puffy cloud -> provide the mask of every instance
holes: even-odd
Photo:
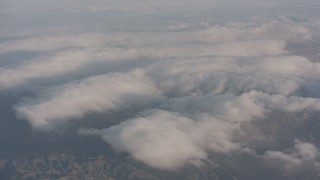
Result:
[[[244,57],[269,56],[277,56],[287,54],[286,47],[287,42],[296,41],[303,41],[310,39],[311,35],[307,28],[296,23],[286,20],[280,20],[264,23],[232,23],[221,26],[212,26],[204,29],[198,28],[192,30],[188,29],[181,32],[168,32],[164,31],[127,33],[129,32],[105,33],[82,33],[74,35],[62,34],[35,36],[13,40],[3,42],[0,54],[12,53],[24,51],[38,53],[37,58],[21,63],[14,63],[7,67],[0,68],[0,90],[12,88],[48,78],[59,78],[62,76],[67,76],[71,73],[84,71],[89,66],[96,65],[101,66],[103,63],[107,69],[113,69],[144,59],[151,61],[160,58],[209,56],[240,56]],[[276,63],[267,65],[274,70],[283,71]],[[288,58],[288,62],[283,62],[283,66],[294,68],[289,63],[294,60]],[[299,65],[306,66],[302,63],[309,64],[306,60],[301,60]],[[317,68],[310,67],[311,71]],[[294,73],[296,69],[292,69]]]
[[[134,72],[129,74],[125,74],[117,73],[90,77],[79,82],[75,82],[53,88],[43,93],[37,101],[27,101],[17,106],[16,109],[18,118],[28,119],[34,128],[47,129],[54,128],[55,125],[70,119],[80,118],[87,113],[92,112],[103,112],[136,106],[148,104],[161,100],[161,94],[148,79],[138,72]]]
[[[134,32],[81,33],[76,35],[60,34],[22,38],[18,40],[5,40],[0,51],[0,55],[5,57],[9,54],[26,51],[36,54],[36,58],[18,63],[13,63],[0,69],[0,91],[7,91],[34,83],[46,83],[34,97],[25,99],[15,107],[17,117],[28,121],[34,129],[46,130],[53,129],[72,120],[80,119],[91,113],[120,113],[129,111],[135,108],[135,112],[125,119],[118,119],[119,124],[99,129],[84,127],[78,131],[80,135],[95,135],[100,137],[117,151],[128,153],[135,159],[155,168],[168,169],[178,169],[187,164],[200,164],[214,154],[250,153],[255,155],[262,150],[264,159],[277,159],[291,164],[318,163],[319,153],[315,144],[304,143],[297,141],[295,147],[287,151],[274,151],[276,143],[282,143],[282,139],[290,136],[279,137],[279,130],[275,128],[268,134],[262,131],[259,138],[263,142],[272,137],[275,143],[261,148],[258,142],[251,140],[256,130],[273,122],[274,118],[281,122],[297,114],[309,115],[298,122],[308,124],[308,117],[320,110],[319,89],[320,64],[300,56],[292,54],[287,49],[292,42],[297,44],[309,41],[314,37],[307,25],[293,22],[284,18],[276,21],[253,23],[225,23],[217,26],[203,21],[202,25],[190,22],[170,27],[161,25],[165,30]],[[292,117],[292,127],[298,124]],[[81,75],[74,77],[70,77],[73,73]],[[289,137],[299,139],[299,135]],[[63,81],[56,82],[51,82],[56,79]]]
[[[264,154],[264,158],[272,160],[276,160],[280,161],[285,164],[285,165],[288,171],[292,168],[303,165],[306,163],[312,164],[313,168],[318,166],[320,158],[320,152],[317,147],[313,144],[311,143],[303,142],[296,140],[295,139],[295,144],[293,148],[286,151],[287,152],[275,151],[268,151]]]
[[[198,49],[188,49],[177,47],[172,49],[166,48],[136,50],[132,49],[122,52],[116,48],[116,53],[98,52],[95,57],[111,57],[116,60],[95,59],[108,65],[112,62],[122,65],[124,59],[131,59],[142,57],[148,57],[153,60],[138,66],[137,70],[126,70],[120,73],[108,73],[79,80],[55,87],[48,87],[40,96],[27,100],[16,106],[16,113],[19,118],[28,120],[34,128],[44,130],[51,129],[72,119],[78,119],[89,113],[95,112],[126,111],[133,107],[140,106],[143,113],[129,119],[111,127],[99,130],[84,128],[78,131],[82,135],[99,135],[117,151],[129,153],[132,157],[154,167],[164,169],[177,169],[189,163],[196,164],[206,159],[211,153],[226,154],[237,152],[255,152],[255,144],[250,144],[245,140],[250,136],[243,127],[258,122],[264,124],[273,112],[298,113],[320,110],[320,102],[317,91],[317,77],[320,73],[318,63],[310,61],[306,58],[292,55],[283,55],[271,56],[267,54],[249,57],[248,54],[242,57],[240,51],[234,56],[220,57],[204,55],[208,57],[195,57],[206,51],[197,54]],[[289,155],[268,151],[268,156],[281,157],[293,163],[301,162]],[[93,63],[85,58],[79,63],[71,63],[70,68],[77,70],[79,64]],[[222,43],[217,46],[233,47],[228,43]],[[313,155],[305,151],[305,157]],[[62,62],[48,61],[43,64]],[[30,68],[37,66],[26,63]],[[40,67],[38,72],[46,72]],[[54,68],[51,75],[56,76]],[[71,69],[65,68],[66,73]],[[272,49],[270,52],[278,53]]]
[[[293,22],[287,19],[280,20],[274,20],[269,22],[257,23],[230,23],[222,25],[214,25],[207,27],[198,27],[177,32],[173,31],[165,31],[129,32],[114,32],[110,33],[106,32],[103,33],[99,32],[70,34],[66,33],[50,34],[38,36],[33,35],[29,37],[22,38],[1,43],[2,47],[0,51],[0,54],[13,52],[26,51],[42,52],[62,50],[68,48],[81,48],[104,47],[128,47],[155,46],[159,47],[164,45],[168,46],[172,44],[209,43],[223,43],[232,42],[231,45],[235,42],[239,42],[229,49],[241,48],[241,42],[251,41],[258,41],[251,45],[254,46],[266,47],[265,52],[272,50],[272,47],[275,51],[277,46],[284,45],[281,41],[288,42],[301,42],[312,39],[312,34],[306,27]],[[252,51],[249,47],[247,51]],[[225,52],[221,54],[227,54]]]
[[[99,135],[107,142],[111,144],[116,151],[131,153],[132,157],[145,163],[153,167],[164,169],[176,169],[181,167],[187,163],[196,163],[207,158],[207,150],[212,149],[218,152],[223,152],[223,153],[238,149],[239,145],[232,142],[230,138],[234,128],[231,124],[228,124],[216,119],[197,121],[190,119],[176,113],[165,111],[154,110],[141,117],[127,121],[115,126],[103,130],[89,129],[80,129],[79,133],[83,135]]]
[[[318,99],[311,103],[308,98],[299,100],[295,97],[279,97],[253,91],[239,96],[228,94],[220,95],[194,96],[171,99],[165,104],[163,104],[161,108],[166,110],[156,110],[144,112],[140,117],[128,120],[124,122],[106,129],[99,130],[95,129],[82,129],[78,132],[83,135],[99,135],[117,151],[130,153],[134,158],[154,167],[165,169],[176,169],[188,163],[194,163],[205,159],[211,152],[218,153],[246,152],[251,151],[242,138],[236,136],[241,133],[247,134],[243,137],[251,136],[244,131],[241,126],[256,120],[265,121],[269,112],[275,111],[292,112],[299,112],[315,108],[320,111],[320,102]],[[307,160],[316,159],[318,153],[313,145],[307,144],[302,144],[298,142],[295,147],[301,157]],[[295,158],[296,155],[288,155],[277,152],[268,151],[265,157],[276,157],[294,163],[300,163],[300,160]],[[302,101],[298,106],[296,101]],[[289,107],[287,108],[280,108],[278,107]],[[294,109],[290,108],[294,105]]]
[[[99,135],[117,151],[129,153],[132,157],[154,167],[164,169],[177,169],[189,163],[196,164],[206,159],[212,153],[230,154],[236,152],[255,152],[255,144],[248,144],[247,139],[251,136],[244,127],[248,124],[263,124],[268,121],[273,112],[283,112],[287,114],[320,110],[320,103],[317,92],[310,91],[310,97],[299,96],[302,91],[311,87],[317,87],[314,83],[317,79],[306,83],[305,79],[311,80],[319,75],[318,64],[298,56],[278,56],[274,57],[218,57],[184,58],[173,58],[150,63],[142,68],[127,72],[117,73],[109,73],[80,80],[56,87],[49,87],[40,96],[23,102],[16,107],[16,112],[18,117],[29,121],[34,128],[44,130],[51,129],[72,119],[79,119],[88,113],[95,112],[126,111],[133,107],[140,106],[143,113],[129,119],[111,127],[99,130],[84,128],[78,131],[82,135]],[[293,163],[301,162],[289,155],[268,151],[266,156],[281,157]],[[304,158],[313,157],[312,152],[300,148]],[[278,68],[277,63],[283,65],[285,68]]]
[[[169,95],[176,96],[196,94],[219,94],[228,92],[235,94],[241,94],[248,91],[255,90],[273,94],[279,94],[287,96],[292,95],[299,94],[302,90],[306,92],[311,91],[309,96],[318,96],[317,92],[311,90],[319,89],[316,84],[319,73],[319,63],[314,63],[303,57],[295,56],[279,56],[275,57],[236,58],[224,58],[210,57],[181,60],[181,59],[164,62],[156,63],[146,70],[146,73],[154,79],[159,88]],[[304,81],[307,77],[308,81]]]
[[[169,48],[119,48],[89,48],[77,50],[69,50],[55,54],[51,56],[47,55],[44,57],[39,58],[35,60],[29,61],[24,64],[9,68],[0,69],[0,89],[6,89],[25,84],[31,80],[34,80],[59,76],[78,71],[92,64],[101,64],[107,66],[113,66],[143,59],[151,59],[174,57],[180,57],[211,56],[215,55],[222,56],[255,56],[278,55],[284,54],[285,43],[282,41],[275,41],[264,40],[260,41],[250,41],[221,44],[206,45],[206,46],[201,45],[181,46]],[[230,48],[233,49],[231,52]]]
[[[116,150],[129,152],[135,158],[153,167],[159,168],[170,169],[180,167],[189,161],[194,161],[200,159],[206,159],[207,153],[197,145],[192,135],[195,130],[197,123],[192,120],[179,115],[179,114],[162,111],[156,111],[154,112],[149,112],[149,114],[143,117],[124,122],[118,125],[105,130],[82,129],[78,132],[83,135],[101,135],[104,140],[112,145]]]
[[[78,129],[78,136],[95,136],[111,146],[115,152],[120,152],[151,167],[168,170],[177,170],[191,164],[203,168],[197,172],[214,174],[220,167],[241,179],[256,179],[267,173],[266,179],[308,179],[312,176],[319,176],[320,163],[319,140],[320,85],[319,42],[319,0],[292,0],[287,2],[252,0],[173,0],[138,0],[133,3],[129,0],[56,1],[40,0],[24,1],[0,0],[1,27],[0,32],[0,95],[14,95],[14,102],[0,99],[3,106],[12,106],[16,117],[30,123],[32,129],[51,133],[66,125],[72,131],[54,138],[67,138]],[[7,129],[12,135],[16,130]],[[100,113],[98,119],[93,113]],[[15,121],[9,128],[15,128]],[[81,137],[85,142],[88,137]],[[287,174],[299,175],[294,177]],[[5,133],[4,137],[11,137]]]
[[[301,25],[294,23],[287,19],[283,19],[280,21],[276,20],[259,25],[253,26],[250,23],[246,24],[236,23],[232,23],[227,26],[215,26],[209,27],[199,32],[199,39],[203,39],[205,41],[233,41],[241,39],[257,39],[261,38],[270,39],[278,39],[280,38],[287,41],[303,41],[311,39],[311,34],[309,30],[305,27]]]
[[[269,99],[269,95],[261,96],[261,102],[269,102],[277,105],[279,109],[284,108],[294,110],[299,109],[301,103],[308,107],[317,109],[317,100],[312,98],[308,99],[296,97],[290,106],[285,105],[286,98],[282,96],[294,95],[303,86],[311,86],[308,84],[304,85],[302,76],[313,77],[319,74],[318,63],[313,63],[302,57],[292,56],[281,56],[272,58],[253,58],[249,59],[237,58],[204,58],[188,60],[177,60],[160,62],[146,67],[148,68],[138,70],[139,77],[136,73],[108,74],[94,77],[54,88],[47,88],[49,93],[45,93],[34,103],[26,103],[18,106],[18,114],[34,122],[47,122],[48,119],[67,119],[75,117],[80,117],[88,111],[96,111],[100,112],[109,108],[109,103],[117,99],[125,93],[129,93],[130,88],[137,94],[150,96],[149,98],[153,95],[157,96],[162,93],[170,97],[174,96],[218,94],[229,92],[235,94],[240,94],[256,90],[268,93],[281,94],[273,96],[276,98]],[[29,71],[32,73],[38,72],[49,73],[44,69],[27,64],[31,69],[35,67],[36,71]],[[91,102],[96,103],[108,106],[105,109],[93,108]],[[278,63],[288,66],[281,71],[275,64]],[[100,95],[104,97],[108,93],[110,99],[99,99]],[[56,62],[59,70],[63,69],[63,64]],[[127,83],[128,88],[123,88],[121,82]],[[51,67],[52,72],[56,72],[54,64]],[[119,84],[119,90],[108,90],[113,89]],[[81,92],[87,96],[80,96]],[[296,78],[290,77],[287,75],[296,76]],[[62,104],[67,106],[61,109]],[[69,63],[71,67],[75,64]],[[66,111],[64,114],[59,111]],[[68,67],[68,63],[64,66]]]

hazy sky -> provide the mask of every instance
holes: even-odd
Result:
[[[242,154],[254,157],[275,167],[280,165],[287,173],[305,172],[304,166],[308,165],[312,171],[320,173],[320,135],[316,130],[308,129],[306,125],[320,126],[318,120],[320,108],[320,58],[319,54],[320,2],[313,0],[274,0],[270,1],[254,0],[161,0],[99,0],[90,1],[80,0],[65,1],[31,0],[0,0],[0,94],[13,93],[22,96],[18,104],[10,104],[17,118],[29,122],[34,131],[44,131],[51,133],[92,113],[106,113],[106,122],[110,113],[129,113],[129,117],[117,120],[118,124],[98,129],[90,127],[78,127],[79,136],[96,136],[112,146],[116,152],[124,152],[135,159],[155,168],[175,170],[189,164],[198,166],[215,154]],[[26,92],[32,92],[29,97]]]

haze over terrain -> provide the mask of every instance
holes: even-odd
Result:
[[[320,2],[316,0],[271,0],[267,2],[260,0],[120,0],[55,0],[0,0],[0,179],[154,179],[320,179]]]

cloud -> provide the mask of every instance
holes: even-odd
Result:
[[[163,90],[165,94],[175,96],[205,94],[217,94],[226,93],[241,94],[253,90],[261,91],[271,94],[279,94],[287,96],[292,95],[298,95],[302,90],[306,92],[319,88],[314,84],[319,73],[319,64],[311,62],[307,58],[296,56],[277,56],[275,57],[236,58],[228,57],[230,58],[208,57],[189,59],[181,59],[164,62],[156,63],[146,70],[146,73],[153,78],[159,88]],[[312,91],[309,95],[317,97],[317,93]],[[304,81],[307,77],[308,81]]]
[[[141,62],[142,59],[153,62],[159,59],[164,59],[176,57],[221,56],[260,57],[278,56],[288,54],[286,50],[286,43],[293,41],[305,41],[311,38],[311,33],[306,27],[285,19],[268,22],[260,23],[231,23],[223,25],[214,25],[205,28],[199,27],[192,29],[187,29],[180,32],[169,31],[125,32],[100,33],[96,32],[72,34],[65,33],[36,36],[32,36],[15,40],[9,40],[2,43],[0,53],[4,55],[19,52],[32,52],[37,55],[35,59],[23,61],[23,63],[13,63],[8,66],[0,69],[0,90],[10,90],[17,87],[26,86],[30,83],[45,81],[49,79],[61,78],[61,76],[69,76],[73,73],[78,72],[82,73],[91,71],[90,76],[94,70],[85,68],[105,65],[107,69],[112,69],[117,72],[117,68],[128,65],[133,62]],[[308,63],[307,60],[300,60],[302,66],[304,62]],[[289,67],[288,61],[283,66]],[[280,67],[275,63],[273,68]]]
[[[150,81],[138,72],[134,72],[129,74],[124,74],[118,73],[96,76],[87,78],[79,82],[74,82],[47,90],[35,101],[27,101],[15,107],[18,118],[27,119],[34,128],[45,129],[49,129],[54,128],[55,125],[70,119],[79,118],[90,112],[106,112],[119,109],[128,108],[141,105],[144,106],[161,100],[161,93],[153,85]]]
[[[142,59],[148,59],[152,60],[160,58],[178,57],[213,56],[243,56],[247,57],[254,56],[280,55],[286,53],[285,49],[285,43],[282,41],[275,41],[263,40],[261,41],[248,41],[222,44],[218,44],[202,46],[197,45],[172,47],[168,48],[128,48],[91,48],[75,50],[67,50],[52,55],[39,58],[35,60],[29,61],[24,64],[9,68],[0,69],[0,89],[7,89],[28,83],[29,81],[34,80],[48,78],[52,78],[81,70],[87,66],[94,64],[101,64],[105,66],[113,66],[134,61],[138,61]]]
[[[128,47],[155,46],[159,47],[164,45],[169,46],[172,44],[176,45],[198,43],[225,43],[229,42],[230,44],[238,42],[247,41],[259,41],[254,44],[263,47],[272,48],[272,42],[276,43],[291,42],[303,42],[312,38],[312,34],[308,28],[302,25],[293,22],[287,19],[282,19],[280,20],[274,20],[266,22],[252,23],[244,23],[239,22],[233,23],[228,23],[221,25],[212,25],[208,27],[202,27],[198,25],[193,29],[189,28],[179,32],[171,31],[160,31],[134,32],[89,32],[72,34],[66,33],[54,33],[37,36],[36,35],[32,35],[17,39],[4,42],[0,51],[0,54],[6,53],[23,51],[44,52],[62,50],[68,48],[82,48],[105,47]],[[263,46],[264,43],[271,43],[270,45]]]
[[[171,99],[165,104],[162,105],[161,110],[154,110],[145,112],[137,118],[128,120],[124,122],[106,129],[99,130],[95,129],[80,129],[78,134],[85,135],[99,135],[117,151],[129,153],[132,157],[145,163],[153,167],[164,169],[176,169],[181,167],[187,163],[201,162],[211,153],[218,153],[227,154],[235,152],[254,152],[256,149],[251,149],[244,142],[247,136],[252,136],[243,131],[242,126],[253,121],[268,121],[268,114],[273,111],[293,112],[299,112],[312,109],[320,110],[320,101],[315,99],[313,103],[308,99],[298,99],[295,97],[280,97],[253,91],[239,96],[228,94],[220,95],[194,96]],[[295,147],[299,155],[308,160],[317,158],[316,152],[314,146],[307,144],[301,144],[297,143]],[[300,163],[299,159],[294,158],[295,156],[268,151],[265,156],[281,158],[292,163]],[[244,134],[243,139],[238,137],[239,134]],[[295,101],[302,101],[299,104]]]
[[[109,103],[114,101],[125,94],[129,94],[132,88],[133,93],[141,96],[145,95],[150,99],[154,95],[156,100],[162,93],[169,98],[182,96],[201,95],[216,95],[225,93],[229,93],[237,95],[257,90],[266,93],[275,94],[272,103],[280,109],[284,107],[293,111],[303,104],[311,109],[317,104],[317,99],[312,98],[308,99],[296,97],[293,101],[295,104],[288,106],[282,102],[286,102],[286,96],[299,95],[299,91],[304,85],[306,89],[312,85],[303,83],[304,77],[315,78],[319,73],[318,63],[313,63],[302,57],[294,56],[277,56],[279,57],[234,58],[236,57],[224,58],[213,57],[205,58],[198,58],[189,60],[181,59],[175,59],[171,61],[162,61],[155,63],[133,72],[125,72],[117,74],[108,73],[104,75],[96,76],[75,82],[68,83],[57,87],[49,88],[39,97],[35,99],[30,99],[27,103],[23,103],[18,106],[17,111],[19,116],[30,120],[33,125],[53,119],[68,119],[82,116],[89,111],[103,112],[109,109]],[[36,66],[33,64],[27,64],[30,73],[50,73],[47,68],[51,69],[53,73],[57,73],[56,69],[61,70],[79,65],[73,61],[63,65],[62,61],[49,61],[47,62],[39,61]],[[271,101],[268,94],[261,98],[263,102]],[[41,62],[45,64],[50,63],[50,67],[44,68],[39,65]],[[24,71],[20,70],[21,76],[28,78]],[[285,68],[279,68],[277,64],[285,65]],[[108,98],[103,99],[99,97],[105,97],[108,93]],[[91,103],[98,104],[97,108]],[[15,76],[20,76],[13,73],[11,74]],[[118,85],[118,90],[114,89]],[[80,95],[83,92],[84,96]]]
[[[201,159],[205,159],[207,155],[197,144],[192,136],[192,133],[197,123],[192,120],[179,115],[179,114],[162,111],[154,111],[156,112],[151,112],[145,117],[135,119],[124,122],[118,125],[105,130],[84,129],[80,129],[79,133],[83,135],[100,135],[105,141],[109,143],[118,151],[125,151],[130,153],[135,158],[153,167],[159,168],[170,169],[180,167],[186,163],[186,162]]]
[[[311,39],[311,34],[309,30],[305,27],[301,25],[294,23],[287,19],[282,19],[281,21],[275,20],[258,25],[251,26],[252,24],[231,23],[226,26],[212,26],[200,31],[198,34],[198,38],[207,41],[234,41],[244,39],[262,39],[260,38],[269,39],[282,39],[286,41],[303,41]]]
[[[296,172],[298,167],[302,168],[304,168],[300,166],[303,166],[307,164],[311,164],[311,168],[317,168],[320,160],[320,152],[317,147],[313,144],[311,143],[303,142],[296,140],[295,139],[295,144],[293,148],[291,149],[286,150],[286,152],[276,151],[268,151],[264,154],[264,158],[268,159],[269,160],[276,160],[279,162],[284,164],[287,170],[288,171],[292,170],[293,168]]]
[[[82,120],[91,121],[83,118],[92,113],[105,113],[108,120],[108,114],[136,111],[124,119],[120,117],[115,125],[98,129],[87,127],[79,128],[79,135],[92,135],[100,137],[118,152],[125,152],[135,159],[155,168],[175,170],[190,164],[198,165],[215,155],[229,155],[245,153],[253,157],[266,160],[275,159],[288,164],[297,164],[318,163],[319,153],[316,143],[309,139],[310,143],[296,142],[295,146],[286,150],[281,149],[279,144],[297,139],[303,139],[301,134],[289,133],[280,137],[281,133],[293,132],[295,128],[311,123],[313,114],[317,114],[320,109],[319,63],[287,51],[289,45],[313,41],[314,30],[311,26],[284,18],[271,21],[222,23],[218,25],[210,22],[169,22],[174,26],[158,25],[164,29],[138,31],[96,32],[75,34],[61,33],[5,40],[1,45],[0,56],[6,57],[11,54],[22,52],[34,53],[36,58],[10,64],[6,67],[0,68],[0,91],[4,92],[40,84],[33,97],[23,97],[20,103],[13,107],[18,118],[28,121],[35,130],[50,131],[67,124],[71,121]],[[103,7],[91,7],[92,12],[103,11]],[[291,123],[288,129],[283,125],[289,118]],[[260,145],[268,140],[273,143]],[[155,13],[150,10],[143,13]],[[254,136],[260,138],[258,143]],[[127,13],[139,13],[131,11]]]
[[[319,75],[318,64],[298,56],[276,56],[274,57],[219,57],[175,58],[156,61],[138,69],[116,73],[108,73],[79,80],[55,87],[49,87],[41,95],[23,102],[16,106],[17,117],[29,121],[34,128],[43,130],[54,129],[60,124],[64,124],[73,119],[79,119],[92,112],[102,113],[115,111],[120,112],[126,112],[132,107],[141,107],[135,117],[130,117],[117,125],[108,128],[96,129],[81,128],[78,133],[82,135],[99,135],[117,151],[129,153],[133,158],[155,168],[175,170],[187,164],[198,164],[207,159],[212,153],[219,154],[225,154],[255,152],[256,144],[247,142],[251,135],[245,128],[248,124],[255,129],[255,123],[262,124],[266,123],[274,112],[283,112],[289,114],[320,110],[320,103],[317,92],[310,91],[310,97],[301,96],[301,90],[316,86],[315,81],[305,82],[305,79],[311,80]],[[282,156],[293,163],[299,162],[290,156]],[[272,155],[277,156],[283,155],[278,152]],[[277,64],[282,65],[286,68],[279,68]]]

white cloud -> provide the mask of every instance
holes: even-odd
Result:
[[[99,135],[117,151],[130,153],[132,157],[145,163],[153,167],[164,169],[176,169],[181,167],[187,163],[197,162],[205,159],[210,152],[226,154],[234,152],[247,152],[252,150],[246,146],[245,139],[249,136],[253,136],[243,131],[242,126],[253,121],[267,121],[269,113],[273,111],[294,112],[300,112],[306,109],[309,110],[313,108],[320,111],[320,100],[314,100],[314,103],[310,104],[308,99],[298,99],[304,103],[300,103],[300,107],[296,105],[297,97],[279,97],[253,91],[239,96],[232,95],[206,96],[194,96],[171,99],[160,107],[167,111],[159,110],[155,110],[146,112],[138,118],[131,119],[119,124],[103,130],[91,129],[82,129],[78,132],[83,135]],[[291,163],[297,164],[301,163],[298,154],[305,160],[314,160],[318,155],[314,145],[297,143],[295,147],[297,153],[293,155],[288,155],[277,152],[267,151],[266,157],[280,158]],[[244,139],[237,137],[240,134],[245,134]],[[294,111],[291,106],[296,106]],[[280,106],[278,101],[282,101]],[[278,107],[288,107],[288,109]]]
[[[159,101],[161,98],[161,94],[148,79],[138,72],[134,72],[129,74],[125,74],[117,73],[90,77],[80,82],[76,82],[56,87],[47,91],[36,101],[27,101],[21,104],[16,107],[17,115],[20,118],[28,120],[34,128],[45,129],[54,128],[55,125],[70,119],[79,118],[83,117],[86,113],[93,112],[105,112],[118,109],[129,108],[132,106],[147,105],[151,103]]]
[[[201,159],[205,159],[207,155],[205,151],[199,147],[192,136],[192,132],[194,132],[197,125],[197,123],[190,119],[184,117],[177,114],[163,111],[157,111],[151,113],[145,117],[135,119],[124,122],[118,125],[105,130],[82,129],[78,132],[83,135],[90,135],[94,134],[101,135],[104,140],[109,143],[118,151],[125,151],[131,154],[136,159],[141,161],[153,167],[165,169],[172,169],[180,167],[186,163],[186,162]]]
[[[320,152],[317,147],[313,144],[296,140],[295,139],[295,144],[293,148],[288,150],[286,151],[288,152],[274,151],[267,151],[264,156],[264,158],[274,160],[278,160],[285,164],[285,165],[288,171],[289,170],[298,166],[302,166],[306,163],[311,163],[313,168],[318,166],[316,165],[319,164],[320,156]]]
[[[311,39],[311,34],[307,28],[301,25],[296,24],[287,19],[280,20],[276,20],[258,25],[236,23],[232,23],[227,26],[215,26],[207,28],[203,30],[198,33],[198,38],[204,41],[234,41],[244,39],[259,39],[263,38],[268,39],[282,39],[288,41],[303,41]]]
[[[37,58],[0,68],[0,91],[9,91],[19,87],[45,82],[46,87],[42,86],[41,92],[30,98],[26,98],[15,107],[17,117],[28,121],[34,129],[47,130],[57,128],[59,124],[65,124],[71,120],[79,119],[90,113],[119,113],[126,112],[133,108],[137,108],[139,112],[111,127],[103,127],[99,129],[81,128],[78,134],[100,136],[117,151],[128,153],[134,158],[156,168],[167,169],[176,169],[188,164],[198,164],[210,157],[211,154],[227,154],[256,151],[258,145],[248,140],[252,136],[250,128],[269,123],[270,119],[276,117],[281,122],[297,114],[317,113],[320,109],[319,63],[310,61],[305,57],[297,56],[287,51],[287,45],[293,42],[297,44],[311,41],[317,28],[307,23],[299,23],[285,18],[269,21],[269,17],[262,21],[258,16],[255,21],[212,23],[217,20],[203,20],[201,16],[182,22],[177,19],[164,23],[160,18],[148,19],[149,15],[155,15],[177,12],[184,14],[183,20],[194,15],[189,11],[201,7],[201,11],[224,6],[224,2],[192,2],[184,3],[170,2],[170,8],[164,2],[148,1],[144,3],[117,3],[112,6],[92,6],[84,2],[85,6],[65,3],[74,8],[69,9],[59,5],[54,6],[64,13],[76,12],[105,13],[112,9],[125,14],[125,19],[129,16],[139,15],[135,22],[137,28],[107,31],[103,28],[96,32],[73,34],[72,32],[44,33],[17,39],[6,39],[1,43],[0,56],[5,57],[21,52],[35,53]],[[263,157],[299,165],[309,162],[318,163],[319,153],[315,144],[297,141],[294,148],[284,151],[272,151],[273,147],[268,147]],[[275,7],[274,3],[264,3],[259,5],[246,1],[246,5],[254,7],[250,13],[264,7]],[[261,138],[278,138],[277,134],[264,134]],[[122,24],[121,18],[116,20],[111,18],[113,25]],[[50,82],[62,78],[60,86]],[[39,9],[52,9],[44,3]],[[227,19],[230,15],[226,13],[218,19]],[[157,24],[153,26],[140,25],[146,22]],[[302,118],[300,123],[308,123],[309,118]],[[19,9],[25,13],[33,7]],[[74,74],[82,74],[75,77],[68,77]],[[295,126],[294,117],[290,122]],[[279,143],[281,138],[273,140]],[[99,72],[94,68],[99,67]]]
[[[40,80],[65,76],[71,73],[82,71],[87,67],[94,64],[104,65],[109,68],[115,66],[120,67],[122,63],[138,61],[142,59],[146,59],[151,62],[160,59],[165,59],[175,57],[220,56],[261,57],[277,56],[288,54],[286,50],[286,43],[293,41],[305,41],[311,38],[311,34],[306,27],[285,19],[262,23],[232,23],[218,26],[214,25],[207,28],[203,28],[187,29],[180,32],[155,31],[142,32],[82,33],[73,35],[66,33],[49,35],[33,36],[16,40],[5,41],[1,46],[0,54],[12,53],[24,51],[38,53],[37,59],[28,60],[21,64],[13,64],[9,66],[11,68],[0,68],[0,90],[6,90]],[[313,64],[302,58],[294,57],[288,57],[287,61],[281,60],[281,67],[275,59],[270,60],[266,59],[266,63],[259,66],[263,69],[269,68],[268,71],[272,70],[278,72],[291,70],[293,74],[300,70],[300,65],[305,72],[319,71],[318,64]],[[292,88],[296,85],[293,81]],[[284,65],[285,69],[281,68]]]
[[[275,41],[263,40],[261,41],[249,41],[221,44],[205,45],[207,46],[199,45],[183,46],[160,48],[128,48],[130,49],[122,48],[90,48],[75,50],[69,50],[57,53],[50,56],[48,55],[11,68],[0,69],[0,89],[6,89],[25,84],[30,80],[48,78],[66,74],[81,70],[85,67],[91,64],[101,64],[107,66],[145,59],[150,59],[150,61],[157,58],[180,57],[211,56],[215,55],[218,56],[246,56],[244,57],[257,56],[280,55],[286,53],[284,49],[286,44],[282,41]]]
[[[275,57],[236,58],[225,58],[209,57],[190,59],[181,59],[164,62],[156,63],[146,70],[147,74],[152,77],[160,89],[163,89],[165,94],[176,96],[189,95],[213,94],[230,93],[239,94],[253,90],[261,91],[272,94],[279,94],[287,96],[297,94],[302,89],[318,89],[314,81],[319,74],[319,64],[311,62],[307,59],[303,57],[293,56],[277,56]],[[309,81],[305,81],[306,77]],[[314,91],[314,96],[317,96]]]

